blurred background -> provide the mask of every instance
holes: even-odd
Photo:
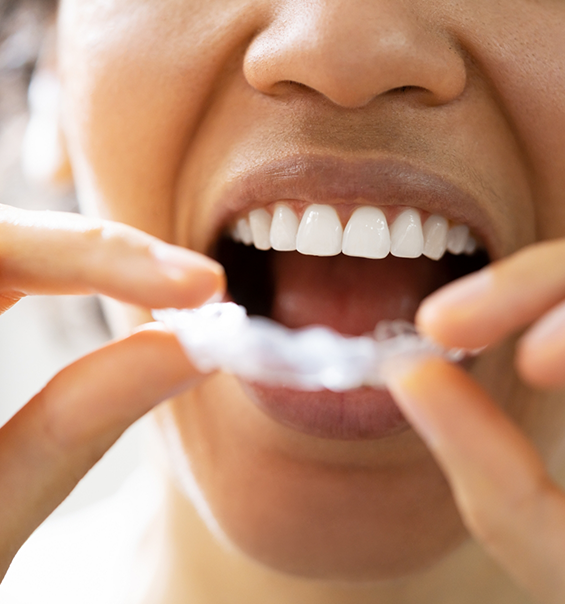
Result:
[[[60,369],[74,360],[104,343],[110,336],[96,297],[28,297],[0,316],[0,426],[19,410]],[[37,61],[42,55],[42,41],[52,19],[52,9],[56,0],[0,0],[0,203],[31,209],[78,211],[71,184],[34,184],[23,174],[21,156],[22,143],[29,123],[27,111],[29,82]],[[73,493],[57,510],[56,515],[68,514],[115,492],[122,482],[140,464],[143,420],[130,429],[91,472],[86,476]],[[53,143],[49,138],[54,132],[37,128],[32,141],[36,148]],[[50,88],[45,86],[35,90],[36,95],[50,94]]]

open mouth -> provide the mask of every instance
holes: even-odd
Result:
[[[433,214],[422,219],[422,212],[413,208],[399,207],[382,209],[371,206],[360,206],[350,213],[344,229],[338,211],[331,205],[312,204],[296,212],[297,203],[279,202],[271,206],[256,209],[237,219],[218,243],[216,257],[226,268],[229,294],[234,301],[246,307],[249,313],[268,317],[292,328],[316,324],[328,326],[346,335],[360,335],[372,331],[379,321],[398,319],[413,321],[416,310],[423,298],[439,287],[488,263],[488,256],[477,236],[471,234],[468,225],[452,224],[442,216]],[[400,412],[386,391],[362,388],[343,393],[326,391],[314,393],[247,383],[245,387],[251,398],[264,410],[283,424],[317,436],[344,439],[375,438],[395,433],[408,427]]]
[[[269,207],[256,209],[237,219],[219,242],[216,256],[226,269],[230,297],[236,302],[246,307],[250,314],[265,316],[292,328],[316,324],[326,325],[345,335],[360,335],[372,331],[379,321],[399,319],[412,321],[422,299],[445,284],[488,264],[488,256],[478,236],[471,234],[468,225],[451,223],[439,214],[425,215],[417,209],[404,207],[382,208],[361,205],[355,209],[343,208],[348,214],[344,227],[335,206],[315,203],[301,208],[298,202],[279,202]]]
[[[485,266],[489,261],[483,234],[474,225],[436,211],[445,201],[426,203],[421,194],[399,196],[392,199],[378,195],[385,203],[372,199],[364,204],[358,190],[353,192],[354,200],[331,194],[331,184],[324,187],[330,204],[314,198],[310,190],[296,198],[284,195],[289,186],[272,190],[272,200],[255,199],[228,215],[212,254],[226,269],[230,299],[245,307],[250,315],[265,316],[291,328],[319,325],[328,326],[345,335],[357,336],[372,332],[379,321],[401,319],[413,322],[417,308],[426,296],[451,281]],[[249,383],[242,383],[251,399],[274,419],[292,428],[323,438],[354,439],[379,438],[409,428],[387,391],[365,388],[341,392],[304,392]],[[392,194],[402,188],[408,178],[394,174]],[[398,198],[419,200],[418,206],[399,205]],[[430,188],[432,194],[439,189],[433,184]],[[299,177],[308,181],[307,171]],[[338,185],[344,180],[342,175],[337,178]],[[440,190],[437,197],[447,196]]]

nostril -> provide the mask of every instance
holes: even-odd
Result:
[[[407,85],[393,88],[385,93],[389,99],[396,99],[411,103],[415,103],[424,107],[436,107],[443,104],[443,101],[432,91],[420,86],[415,86]]]
[[[304,90],[311,90],[311,88],[307,86],[307,85],[297,81],[291,80],[287,80],[280,83],[283,85],[290,86],[296,88]]]
[[[393,89],[388,92],[391,93],[397,93],[402,94],[411,91],[416,90],[420,90],[422,89],[415,86],[402,86]]]
[[[432,92],[424,87],[412,85],[407,85],[403,86],[400,86],[387,91],[387,95],[396,95],[400,96],[415,95],[422,95],[433,96]]]
[[[297,93],[301,95],[313,94],[317,94],[315,90],[303,83],[292,80],[283,80],[276,83],[270,89],[269,93],[274,96],[284,96]]]

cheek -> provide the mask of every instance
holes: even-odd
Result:
[[[240,35],[246,35],[248,23],[239,16],[245,14],[245,2],[235,6],[226,0],[191,1],[165,0],[155,3],[118,0],[105,7],[75,0],[63,0],[60,9],[60,32],[59,61],[62,75],[64,128],[69,145],[79,198],[87,210],[136,226],[168,240],[173,240],[173,208],[176,192],[176,176],[207,99],[228,48],[232,48]]]
[[[207,381],[201,388],[176,400],[160,411],[160,417],[171,421],[162,438],[171,439],[171,424],[189,463],[173,463],[179,485],[196,482],[212,515],[229,541],[252,558],[277,570],[309,577],[351,580],[367,580],[399,576],[429,564],[444,555],[464,539],[465,533],[443,477],[419,441],[411,434],[381,442],[353,443],[324,441],[294,433],[270,420],[251,405],[235,380],[227,376],[218,376]]]
[[[565,104],[565,3],[548,0],[537,2],[507,0],[493,4],[487,0],[480,0],[466,5],[453,26],[462,44],[474,58],[487,82],[494,90],[499,103],[503,107],[526,166],[533,194],[533,209],[530,227],[540,239],[565,236],[565,205],[562,200],[565,187],[565,173],[562,168],[565,154],[565,114],[562,109]]]

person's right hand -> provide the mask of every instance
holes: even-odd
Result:
[[[161,401],[195,383],[201,376],[190,364],[173,335],[161,329],[141,329],[129,337],[111,343],[71,364],[58,374],[0,430],[0,581],[5,574],[16,552],[35,529],[63,500],[86,473],[131,424]],[[33,212],[0,205],[0,313],[28,294],[104,294],[125,302],[149,308],[178,307],[196,307],[223,290],[225,284],[222,266],[194,252],[173,246],[125,225],[57,212]]]

